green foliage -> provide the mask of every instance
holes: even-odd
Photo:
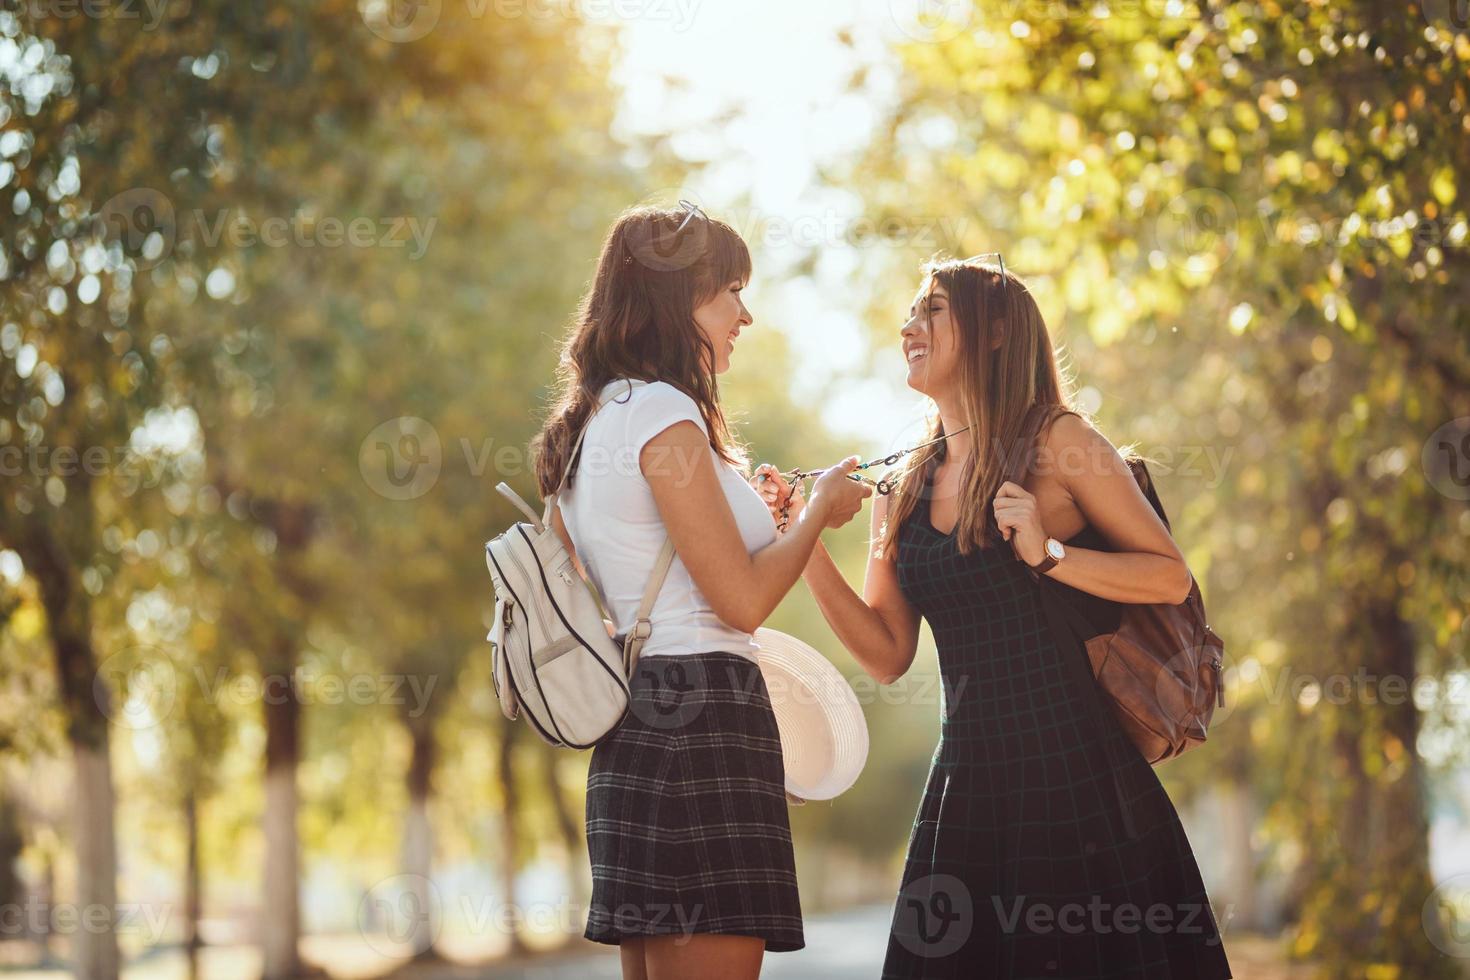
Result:
[[[1418,914],[1431,885],[1426,862],[1426,770],[1462,760],[1436,732],[1464,727],[1453,711],[1377,696],[1385,678],[1443,677],[1465,667],[1466,507],[1433,484],[1419,460],[1436,427],[1470,413],[1464,195],[1470,38],[1414,5],[1264,3],[978,6],[958,37],[903,47],[901,95],[877,145],[846,178],[879,214],[973,214],[957,254],[997,248],[1032,285],[1115,445],[1137,440],[1150,455],[1167,454],[1162,494],[1228,649],[1232,695],[1208,748],[1160,773],[1180,793],[1220,777],[1249,782],[1269,801],[1267,859],[1293,878],[1298,952],[1320,957],[1334,975],[1374,967],[1386,975],[1438,976],[1446,961],[1425,943]],[[1357,670],[1372,678],[1343,701],[1320,696]],[[913,272],[897,271],[895,295],[912,288]]]

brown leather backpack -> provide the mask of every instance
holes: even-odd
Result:
[[[1065,585],[1034,571],[1046,607],[1056,613],[1073,636],[1082,641],[1099,685],[1107,693],[1122,727],[1151,766],[1159,764],[1203,743],[1216,706],[1224,707],[1223,640],[1209,627],[1198,582],[1192,579],[1188,597],[1180,604],[1113,603],[1120,614],[1116,631],[1101,631],[1065,594]],[[1011,480],[1017,484],[1033,458],[1036,433],[1050,413],[1033,409],[1023,430],[1022,452],[1013,463]],[[1144,460],[1132,452],[1125,459],[1137,483],[1167,529],[1171,526]]]

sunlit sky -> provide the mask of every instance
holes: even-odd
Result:
[[[880,69],[869,76],[865,98],[845,92],[848,79],[858,64],[888,64],[887,46],[904,37],[905,0],[853,0],[841,3],[795,2],[788,0],[628,0],[621,10],[643,12],[620,20],[623,51],[614,76],[624,95],[617,125],[627,134],[677,132],[672,148],[684,158],[709,164],[683,188],[669,189],[664,198],[690,197],[741,231],[753,247],[757,270],[746,295],[756,326],[785,330],[799,363],[793,385],[799,398],[811,397],[832,374],[854,372],[866,359],[869,342],[852,284],[867,251],[847,244],[841,231],[862,212],[855,196],[819,186],[818,166],[853,153],[866,143],[881,107],[872,103],[872,92],[891,91],[894,72]],[[924,401],[903,384],[904,370],[897,348],[897,319],[912,297],[896,295],[893,357],[879,357],[879,376],[843,384],[837,397],[822,407],[822,419],[835,431],[854,436],[853,452],[884,452],[920,432]],[[795,275],[789,267],[806,250],[790,241],[819,245],[821,257],[813,276]],[[837,39],[844,29],[854,38],[850,47]]]

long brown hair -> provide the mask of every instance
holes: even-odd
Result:
[[[1018,451],[1032,451],[1019,445],[1023,424],[1032,407],[1044,405],[1045,418],[1038,432],[1043,434],[1058,415],[1070,413],[1092,420],[1074,405],[1070,380],[1060,372],[1050,336],[1040,311],[1024,282],[1013,274],[985,261],[935,260],[922,267],[926,277],[921,302],[927,305],[936,286],[946,289],[957,342],[958,384],[975,451],[963,467],[955,537],[962,555],[1002,540],[990,504],[1005,479],[1005,470]],[[880,535],[879,555],[890,555],[904,521],[912,514],[922,494],[933,495],[928,483],[939,463],[947,457],[946,441],[908,456]],[[943,421],[936,413],[922,442],[938,439],[946,434]]]
[[[605,385],[618,377],[667,382],[685,392],[697,403],[707,428],[712,449],[724,460],[743,469],[749,465],[744,450],[733,438],[720,405],[715,374],[716,351],[693,319],[693,311],[731,283],[748,281],[752,264],[746,244],[729,224],[684,210],[641,207],[625,211],[614,224],[604,243],[593,282],[581,302],[560,356],[556,400],[542,429],[531,444],[541,496],[556,492],[575,438],[589,418]]]

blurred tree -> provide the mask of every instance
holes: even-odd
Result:
[[[1,173],[17,219],[0,228],[0,284],[4,287],[3,438],[42,462],[5,475],[0,534],[40,585],[71,726],[78,774],[78,901],[110,910],[117,899],[105,684],[97,679],[91,598],[113,585],[120,549],[103,543],[154,539],[134,521],[136,487],[117,466],[150,407],[189,408],[204,446],[203,480],[187,507],[201,517],[196,570],[225,585],[226,641],[257,659],[265,700],[266,839],[262,925],[266,977],[300,974],[296,765],[301,753],[297,654],[313,619],[345,606],[359,570],[340,563],[369,553],[381,576],[365,592],[398,598],[365,623],[422,616],[441,624],[439,635],[380,653],[415,670],[447,671],[484,636],[470,584],[484,585],[478,552],[451,523],[485,488],[460,477],[457,496],[384,525],[431,555],[408,586],[370,545],[392,490],[355,467],[365,443],[364,419],[414,414],[529,435],[526,409],[545,374],[525,370],[541,339],[519,322],[570,309],[586,270],[540,258],[592,250],[587,228],[605,222],[607,209],[587,187],[617,186],[622,170],[609,164],[606,44],[578,30],[575,21],[509,16],[452,4],[422,34],[373,6],[335,0],[255,10],[217,2],[165,7],[159,20],[63,15],[33,4],[0,15],[7,55],[0,114],[8,133]],[[119,963],[110,931],[79,931],[74,966],[81,977],[115,977]],[[420,804],[430,778],[428,728],[419,728],[409,785]],[[439,220],[459,228],[446,261],[420,264]],[[518,328],[487,344],[484,313],[514,310]],[[73,465],[83,450],[102,450],[105,467]],[[423,828],[405,851],[423,856]]]

